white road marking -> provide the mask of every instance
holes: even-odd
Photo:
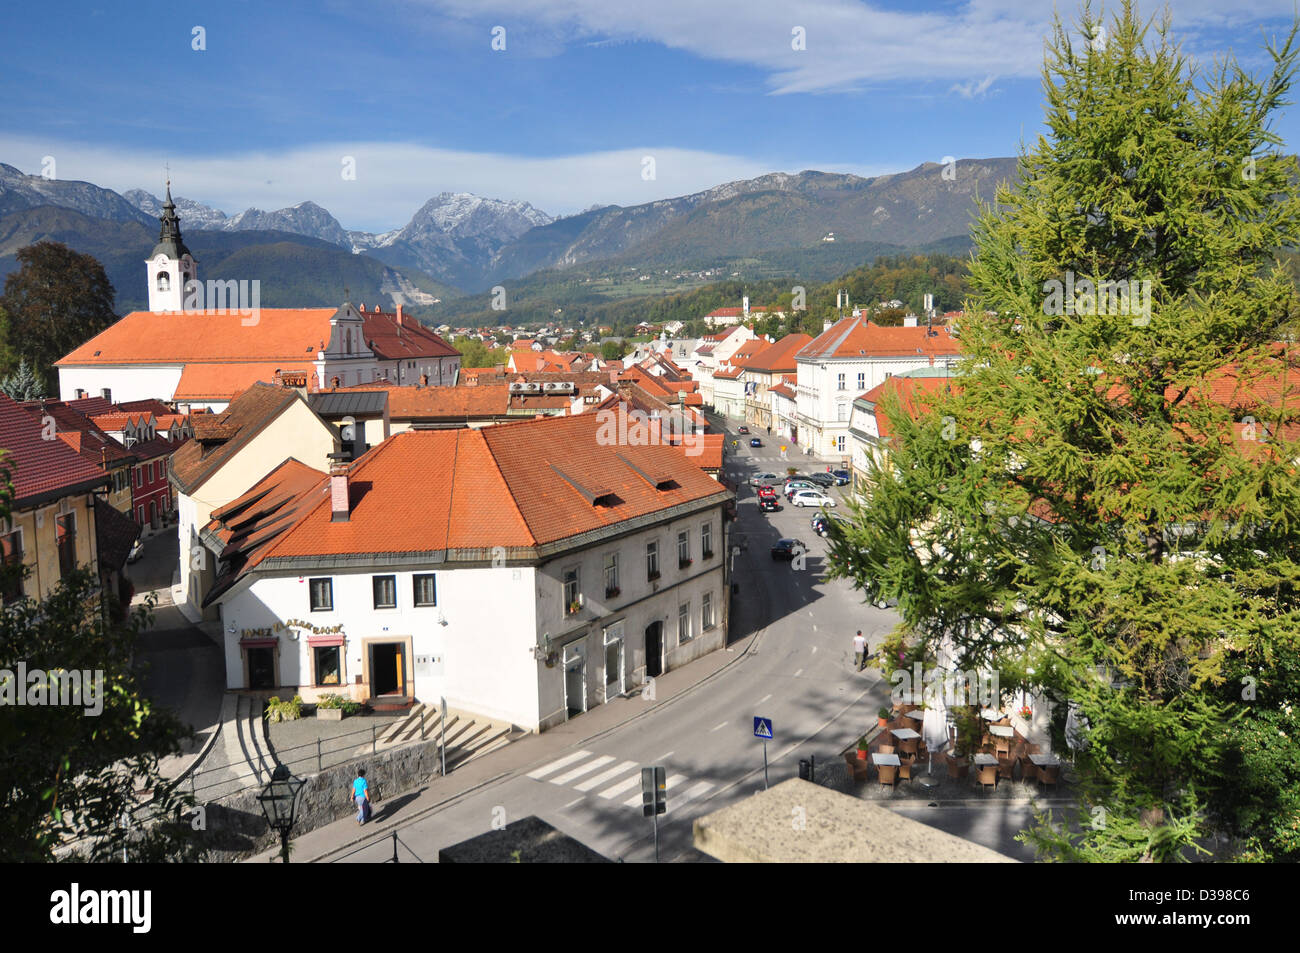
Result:
[[[528,773],[528,777],[534,779],[539,780],[573,762],[591,755],[589,751],[581,750],[533,771]]]
[[[600,756],[592,761],[582,765],[560,776],[550,779],[551,783],[562,785],[607,764],[615,760],[612,756]]]
[[[665,783],[665,796],[671,798],[673,792],[687,781],[682,775],[674,773],[667,776]],[[642,798],[642,793],[638,792],[637,794],[623,802],[625,806],[630,807],[639,806],[643,803]]]
[[[585,799],[580,797],[569,803],[565,805],[563,809],[567,809],[585,800]]]
[[[575,790],[586,792],[636,767],[636,761],[627,760],[594,777],[575,786]]]
[[[767,694],[759,702],[760,706],[764,701],[765,702],[772,697],[771,694]]]
[[[655,763],[663,762],[674,754],[673,750],[662,755],[655,759]]]
[[[640,772],[638,771],[618,784],[604,791],[600,792],[600,797],[606,799],[612,799],[616,797],[639,783],[640,779]]]
[[[711,733],[721,729],[726,726],[730,722],[724,721],[710,730]]]
[[[674,808],[680,810],[682,806],[706,793],[714,787],[714,784],[710,782],[700,782],[683,794],[683,796],[675,801],[670,800],[668,804],[668,810],[664,813],[668,813]]]
[[[818,650],[818,646],[813,646],[812,649],[812,654],[816,654]],[[814,625],[814,629],[816,628]]]
[[[801,668],[795,672],[793,677],[799,677],[802,673],[803,669]]]

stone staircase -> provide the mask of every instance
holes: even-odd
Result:
[[[513,725],[449,710],[445,730],[446,757],[448,770],[472,758],[504,746],[512,740]],[[417,702],[411,709],[407,717],[398,722],[378,740],[378,749],[385,749],[425,741],[437,742],[442,738],[443,726],[439,707]]]

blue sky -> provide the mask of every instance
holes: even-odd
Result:
[[[430,195],[453,190],[530,202],[552,214],[572,213],[596,203],[630,204],[676,195],[769,171],[814,168],[871,175],[911,168],[924,161],[1014,154],[1020,139],[1037,134],[1042,112],[1039,67],[1053,4],[1015,0],[937,0],[927,3],[844,0],[775,3],[768,0],[411,0],[176,3],[41,3],[12,7],[0,49],[0,160],[33,174],[53,155],[58,177],[160,192],[164,163],[170,163],[175,192],[235,213],[251,205],[271,210],[311,199],[331,210],[348,228],[399,228]],[[1233,51],[1246,66],[1263,69],[1262,39],[1288,29],[1293,0],[1262,0],[1229,8],[1220,0],[1174,0],[1174,33],[1198,59]],[[1293,150],[1300,135],[1296,106],[1276,126]],[[505,51],[491,49],[493,27],[505,28]],[[655,157],[655,179],[642,178],[644,156]],[[204,29],[206,50],[194,51],[193,27]],[[342,178],[344,156],[355,160],[356,179]],[[803,30],[805,50],[791,48],[796,27]],[[1072,20],[1078,8],[1063,0],[1059,8]]]

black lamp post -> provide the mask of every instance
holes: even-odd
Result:
[[[306,782],[301,779],[294,777],[287,766],[280,764],[274,770],[262,793],[258,797],[270,828],[279,833],[281,840],[283,863],[289,863],[289,836],[294,824],[297,800],[297,795]]]

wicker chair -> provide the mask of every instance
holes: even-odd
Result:
[[[945,756],[947,763],[947,771],[949,779],[960,779],[966,777],[969,771],[969,764],[963,759],[959,759]]]
[[[987,787],[996,788],[998,773],[998,765],[985,765],[980,767],[977,779],[982,788]]]
[[[880,784],[890,786],[892,789],[897,779],[897,767],[890,765],[877,765],[878,780]]]
[[[859,759],[856,755],[856,750],[845,754],[845,760],[848,767],[851,779],[854,783],[868,779],[868,762],[864,759]]]
[[[1000,759],[997,768],[997,775],[999,779],[1010,780],[1014,780],[1014,774],[1015,760],[1009,758]]]
[[[1037,782],[1038,767],[1030,760],[1028,756],[1024,756],[1020,759],[1021,767],[1022,781],[1027,782]]]
[[[896,753],[896,748],[892,745],[881,745],[878,749],[878,753]]]
[[[1058,784],[1059,770],[1059,765],[1047,765],[1040,767],[1037,773],[1037,778],[1038,784],[1045,787],[1050,786],[1054,787]]]
[[[900,780],[905,780],[910,782],[912,779],[912,771],[915,763],[906,759],[900,759],[900,765],[898,769],[898,776]]]
[[[899,747],[900,757],[904,756],[917,757],[919,748],[919,739],[915,738],[901,740]]]
[[[994,755],[1000,759],[1005,758],[1010,758],[1011,747],[1009,739],[997,737],[994,743]]]

